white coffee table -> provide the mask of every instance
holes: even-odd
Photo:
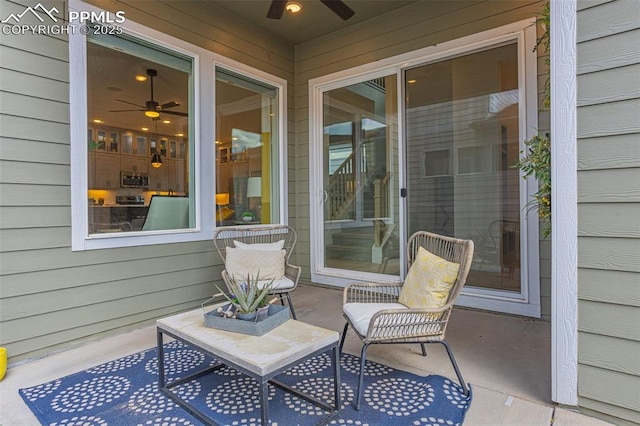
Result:
[[[338,345],[339,333],[296,320],[289,320],[262,336],[252,336],[205,327],[202,308],[157,320],[158,365],[160,390],[182,407],[206,424],[218,425],[213,419],[174,393],[172,388],[219,369],[227,365],[259,381],[262,425],[267,425],[269,420],[268,397],[268,383],[301,398],[327,411],[328,415],[319,423],[326,423],[337,415],[340,405],[340,382]],[[306,395],[273,378],[299,363],[329,350],[332,350],[332,358],[334,381],[334,406],[310,396]],[[215,365],[181,379],[169,383],[165,382],[163,339],[164,334],[186,343],[216,358],[219,362]]]

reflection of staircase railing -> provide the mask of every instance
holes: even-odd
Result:
[[[388,189],[390,178],[390,174],[388,171],[383,178],[374,180],[374,214],[375,218],[382,218],[388,216],[389,192]],[[379,248],[383,243],[385,228],[385,223],[380,220],[375,220],[374,223],[374,245]]]
[[[355,199],[355,194],[354,157],[352,152],[334,172],[329,178],[329,184],[326,190],[328,198],[328,211],[329,220],[333,220],[344,219],[347,212],[352,209]]]

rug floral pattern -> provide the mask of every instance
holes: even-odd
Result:
[[[161,425],[194,426],[202,423],[158,391],[157,352],[155,348],[103,364],[69,376],[19,391],[24,400],[43,425]],[[327,424],[336,425],[443,425],[452,426],[462,424],[472,397],[463,395],[458,384],[444,377],[434,375],[422,377],[368,361],[365,376],[362,410],[356,411],[352,404],[357,387],[360,358],[343,353],[341,360],[341,389],[342,405],[339,416]],[[222,425],[260,425],[260,407],[257,382],[230,368],[225,367],[213,373],[175,388],[177,393]],[[333,403],[333,380],[330,357],[326,354],[322,354],[297,365],[277,378],[302,392]],[[320,421],[328,413],[297,397],[270,386],[269,391],[271,425],[275,426],[312,425]],[[215,364],[215,360],[184,344],[175,341],[165,345],[165,367],[168,380],[175,380]]]

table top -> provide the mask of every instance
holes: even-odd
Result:
[[[321,349],[329,348],[335,345],[340,337],[338,332],[291,319],[262,336],[254,336],[220,330],[204,326],[204,318],[202,308],[160,319],[156,323],[159,330],[167,332],[184,341],[192,344],[262,377],[266,376],[292,364],[301,359]]]

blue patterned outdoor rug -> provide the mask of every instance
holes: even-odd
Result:
[[[153,348],[53,381],[18,391],[43,425],[201,425],[200,421],[158,391],[157,350]],[[466,398],[457,383],[438,375],[422,377],[372,362],[367,362],[362,409],[356,412],[352,404],[357,387],[359,358],[344,353],[341,358],[342,406],[339,415],[328,423],[339,425],[461,425],[471,402],[471,393]],[[225,367],[215,372],[175,388],[177,393],[221,424],[230,425],[260,425],[260,410],[258,382],[230,368]],[[329,352],[303,362],[278,377],[282,382],[333,405],[333,379]],[[328,412],[270,385],[269,406],[271,424],[281,426],[306,425],[316,424]],[[174,380],[216,363],[213,359],[182,343],[175,341],[165,345],[165,367],[168,380]]]

